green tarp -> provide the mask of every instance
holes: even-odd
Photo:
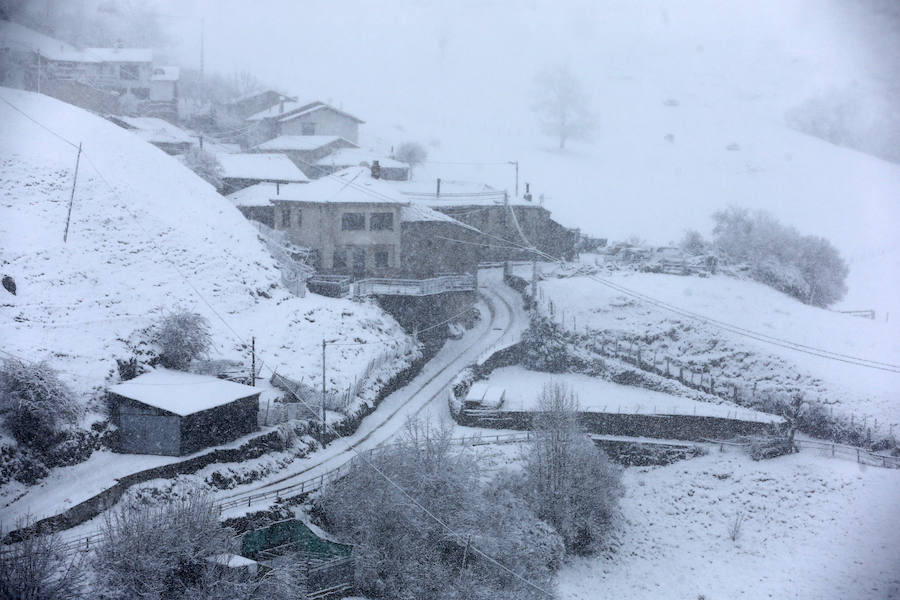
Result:
[[[242,548],[241,555],[255,559],[259,552],[290,544],[294,545],[293,549],[298,551],[319,554],[329,557],[350,557],[353,546],[333,542],[320,538],[300,521],[296,520],[291,520],[276,523],[264,528],[245,533],[242,539]]]

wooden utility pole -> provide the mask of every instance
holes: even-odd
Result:
[[[531,289],[532,301],[536,306],[537,300],[537,280],[538,278],[537,263],[536,259],[532,259],[532,282]]]
[[[325,401],[326,391],[326,374],[325,357],[326,341],[324,338],[322,341],[322,424],[320,434],[320,444],[324,449],[325,445],[325,437],[326,415]]]
[[[64,243],[67,243],[67,235],[68,233],[75,192],[80,161],[80,156],[82,152],[82,146],[79,142],[75,170],[70,198],[66,223],[64,234]]]
[[[255,336],[252,337],[251,348],[251,386],[256,386],[256,368],[255,345]]]

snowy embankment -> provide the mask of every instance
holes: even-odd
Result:
[[[895,322],[873,321],[805,305],[763,285],[726,276],[699,277],[627,272],[599,273],[598,278],[704,317],[700,320],[674,313],[606,286],[590,277],[548,278],[540,283],[542,313],[549,314],[552,301],[554,319],[565,327],[606,339],[609,345],[619,340],[624,351],[633,340],[647,361],[655,353],[712,375],[718,383],[742,388],[746,398],[755,385],[757,394],[803,392],[807,399],[824,403],[835,416],[841,415],[861,421],[885,434],[900,427],[900,374],[829,359],[729,332],[708,321],[713,319],[751,331],[811,347],[889,364],[900,364],[900,326]]]
[[[277,264],[260,241],[256,231],[226,199],[175,159],[113,124],[80,109],[41,95],[2,88],[0,107],[0,225],[2,272],[16,279],[17,295],[0,290],[0,337],[3,351],[30,360],[48,360],[83,399],[117,380],[116,359],[130,358],[128,343],[135,331],[146,327],[168,311],[189,310],[203,314],[210,323],[213,340],[212,357],[237,360],[249,367],[251,337],[256,337],[257,363],[266,378],[275,370],[295,380],[321,377],[321,342],[324,338],[359,344],[329,347],[327,362],[328,387],[345,391],[371,360],[385,352],[405,347],[408,338],[396,322],[372,304],[323,298],[319,296],[295,297],[282,286]],[[77,150],[59,136],[83,147],[67,243],[63,239]],[[411,357],[393,361],[388,367],[401,370]],[[55,132],[57,136],[25,116],[22,112]]]
[[[624,482],[626,493],[621,505],[623,517],[615,550],[604,556],[571,560],[559,575],[559,597],[568,600],[587,600],[599,597],[632,600],[675,598],[719,600],[724,598],[883,599],[900,597],[900,516],[893,501],[900,496],[900,478],[895,470],[870,468],[805,452],[769,461],[753,462],[743,453],[714,453],[666,467],[625,469]],[[730,537],[737,518],[741,520],[735,541]]]
[[[544,386],[548,384],[560,384],[577,397],[579,410],[586,412],[621,413],[653,415],[694,415],[762,422],[779,422],[783,419],[773,415],[740,407],[730,403],[714,404],[631,386],[622,385],[591,376],[571,373],[561,374],[551,374],[529,370],[519,366],[500,368],[491,373],[486,382],[489,387],[505,391],[505,398],[500,411],[527,411],[538,410],[540,406],[540,397]]]

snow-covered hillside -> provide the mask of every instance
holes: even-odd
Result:
[[[213,356],[240,360],[249,365],[249,342],[254,335],[266,377],[273,369],[296,380],[321,373],[320,345],[323,338],[362,343],[330,348],[328,359],[329,386],[344,390],[375,356],[405,344],[408,338],[394,320],[372,304],[328,299],[313,295],[300,299],[284,290],[275,260],[266,251],[255,230],[230,203],[175,159],[121,128],[80,109],[37,94],[0,88],[0,263],[0,272],[16,279],[17,295],[0,290],[0,350],[31,360],[50,360],[79,393],[87,393],[116,372],[115,358],[129,358],[124,340],[168,311],[189,310],[203,314],[211,325],[214,341]],[[77,150],[59,137],[83,146],[67,243],[62,242]]]
[[[900,427],[900,374],[827,359],[726,331],[714,325],[686,317],[636,299],[586,276],[548,279],[540,283],[543,299],[542,312],[549,313],[549,302],[554,304],[555,318],[567,327],[606,333],[610,339],[639,340],[646,358],[655,351],[713,374],[721,383],[749,388],[756,384],[759,391],[800,389],[811,399],[828,403],[836,415],[853,416],[858,421],[867,418],[870,427],[877,418],[879,431],[887,434],[892,423],[895,435]],[[704,278],[630,272],[600,273],[603,280],[661,301],[678,308],[754,332],[811,347],[888,364],[900,364],[900,327],[894,322],[884,323],[808,306],[759,283],[721,275]]]

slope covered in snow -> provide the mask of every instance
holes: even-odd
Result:
[[[0,289],[0,345],[3,351],[31,360],[49,360],[82,395],[106,383],[116,371],[116,358],[129,358],[125,340],[169,311],[188,310],[203,314],[210,323],[214,342],[212,357],[240,360],[249,367],[249,344],[253,335],[265,377],[273,369],[294,379],[320,377],[322,338],[359,343],[329,348],[328,379],[330,388],[345,389],[373,357],[406,344],[407,337],[395,321],[372,304],[328,299],[313,295],[300,299],[284,290],[276,263],[263,246],[253,226],[213,188],[173,158],[121,128],[80,109],[37,94],[0,88],[0,243],[0,271],[16,279],[16,296]],[[61,138],[83,146],[67,242],[63,239],[77,149]]]
[[[550,278],[541,282],[542,312],[549,314],[552,301],[555,319],[569,329],[588,330],[611,340],[627,340],[622,351],[634,340],[641,348],[646,362],[656,352],[714,377],[725,386],[736,384],[745,389],[745,396],[754,385],[760,396],[769,391],[803,391],[808,399],[822,401],[838,414],[875,424],[884,435],[900,427],[900,373],[854,365],[842,360],[830,360],[800,350],[783,347],[722,329],[708,320],[714,320],[785,341],[888,364],[900,365],[900,325],[874,321],[805,305],[762,284],[722,275],[703,277],[628,272],[600,273],[600,279],[706,318],[700,321],[650,304],[588,277]]]

